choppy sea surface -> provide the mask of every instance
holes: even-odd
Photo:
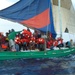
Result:
[[[71,55],[71,56],[61,58],[57,58],[45,59],[21,59],[9,60],[5,60],[1,61],[0,59],[0,75],[75,75],[75,55]]]

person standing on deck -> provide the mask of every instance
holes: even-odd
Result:
[[[17,51],[20,51],[22,46],[21,39],[21,35],[20,34],[16,34],[15,41],[15,47]]]
[[[16,51],[15,47],[15,43],[14,40],[10,39],[9,42],[9,46],[11,51]]]

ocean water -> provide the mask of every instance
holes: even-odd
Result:
[[[10,60],[6,60],[0,61],[0,75],[75,75],[75,55],[71,55],[71,56],[61,58],[57,58],[45,59],[22,59]]]

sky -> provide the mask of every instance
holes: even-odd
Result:
[[[0,18],[0,32],[5,32],[3,33],[8,32],[9,29],[15,29],[17,31],[21,30],[25,28],[26,27],[18,23],[13,22],[6,20]],[[18,1],[20,0],[0,0],[0,10],[5,9],[3,8],[7,8],[7,7],[12,5]],[[74,7],[75,5],[75,0],[72,0]]]
[[[6,31],[7,33],[9,29],[16,29],[14,30],[19,31],[25,29],[26,27],[18,23],[13,22],[3,19],[0,18],[0,32],[3,32],[5,36]],[[0,0],[0,10],[1,10],[8,7],[12,5],[18,1],[20,0]]]

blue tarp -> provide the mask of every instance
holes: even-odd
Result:
[[[5,9],[0,11],[0,17],[5,18],[12,21],[18,22],[29,27],[35,28],[40,30],[44,32],[50,31],[53,35],[54,38],[56,35],[55,28],[54,30],[53,16],[52,12],[51,1],[49,0],[20,0],[20,1],[13,5]]]

